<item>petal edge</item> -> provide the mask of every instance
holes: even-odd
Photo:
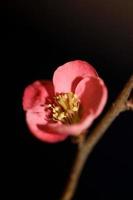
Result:
[[[74,91],[78,82],[82,80],[82,78],[89,76],[97,77],[97,73],[95,69],[88,63],[84,61],[80,60],[74,60],[76,61],[72,61],[68,62],[61,66],[57,68],[55,72],[54,71],[53,82],[55,90],[55,92],[60,93],[64,93],[72,91]]]

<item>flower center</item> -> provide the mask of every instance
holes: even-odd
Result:
[[[52,113],[52,119],[55,121],[59,121],[66,124],[72,124],[78,122],[80,118],[79,117],[80,100],[78,99],[77,95],[71,92],[67,93],[61,94],[55,96],[54,99],[53,104],[50,104],[47,106],[51,109]]]

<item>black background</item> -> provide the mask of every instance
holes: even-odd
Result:
[[[35,199],[55,200],[59,198],[65,184],[74,157],[76,146],[72,144],[69,139],[64,142],[56,144],[46,144],[33,137],[29,132],[25,123],[25,118],[21,103],[22,96],[24,88],[30,83],[38,79],[52,79],[52,75],[55,69],[60,65],[68,61],[78,59],[86,60],[92,64],[106,83],[109,91],[109,99],[104,111],[106,111],[121,89],[133,71],[133,0],[100,0],[102,1],[94,0],[71,0],[63,1],[41,0],[36,1],[30,0],[17,0],[16,2],[8,1],[8,7],[4,7],[2,14],[4,19],[8,17],[8,21],[5,25],[7,31],[1,39],[5,42],[6,50],[8,54],[7,61],[12,86],[15,96],[15,128],[8,139],[8,155],[7,159],[8,165],[8,175],[6,187],[12,188],[10,192],[10,197],[28,199],[35,197]],[[132,158],[133,150],[133,131],[132,120],[133,116],[131,112],[127,112],[118,117],[109,129],[104,137],[96,147],[86,164],[80,180],[79,185],[74,198],[76,200],[96,199],[100,200],[113,199],[133,199],[133,182],[132,184],[133,166]]]

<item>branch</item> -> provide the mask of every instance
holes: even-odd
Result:
[[[93,149],[95,146],[105,133],[108,128],[121,112],[128,110],[133,110],[133,97],[132,93],[133,87],[133,75],[132,75],[129,80],[120,94],[117,98],[115,102],[114,102],[109,110],[102,119],[96,127],[91,133],[88,137],[84,142],[84,144],[82,140],[82,145],[80,149],[79,147],[78,150],[70,176],[66,187],[62,197],[60,200],[71,200],[73,196],[78,183],[79,178],[85,163],[88,157],[91,153]],[[80,147],[80,142],[81,140],[79,140],[79,145]]]

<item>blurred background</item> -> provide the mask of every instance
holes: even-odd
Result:
[[[58,200],[65,184],[75,155],[76,145],[73,145],[69,139],[61,143],[51,145],[43,143],[32,136],[27,128],[25,121],[25,116],[21,104],[23,91],[26,86],[32,82],[39,79],[52,79],[53,72],[58,66],[63,64],[68,61],[78,59],[86,60],[94,66],[107,85],[109,92],[109,99],[104,111],[105,113],[115,98],[126,82],[133,71],[133,0],[89,0],[66,0],[40,0],[36,1],[30,0],[18,0],[16,1],[8,1],[8,7],[3,7],[2,18],[8,18],[8,24],[6,24],[6,33],[3,40],[7,49],[8,59],[6,59],[8,64],[8,73],[12,79],[11,84],[14,89],[15,100],[13,101],[15,108],[15,126],[9,140],[8,148],[8,175],[7,184],[11,189],[10,196],[19,198],[20,197],[32,199],[34,197],[39,200],[43,199],[48,200]],[[133,199],[133,185],[132,181],[133,169],[133,164],[132,160],[133,154],[133,114],[129,112],[120,115],[110,128],[94,150],[87,162],[84,169],[75,195],[73,200],[88,200],[86,199],[111,200],[116,198]],[[100,120],[101,116],[94,124]]]

